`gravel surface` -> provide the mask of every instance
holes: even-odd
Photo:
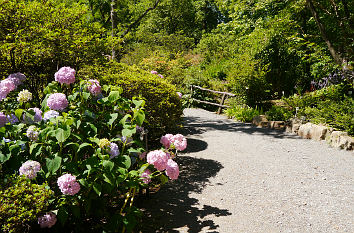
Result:
[[[145,209],[145,214],[142,232],[253,232],[354,232],[354,153],[331,148],[324,142],[302,139],[297,136],[278,131],[256,128],[248,124],[240,123],[201,109],[185,109],[185,126],[184,133],[188,140],[187,152],[179,155],[178,160],[181,172],[179,179],[165,185],[156,193],[145,199],[139,201],[140,206]]]

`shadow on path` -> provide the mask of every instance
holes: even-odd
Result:
[[[235,122],[231,120],[227,119],[218,119],[208,120],[204,118],[191,116],[185,116],[184,119],[184,124],[183,135],[191,135],[202,134],[209,130],[217,130],[229,132],[240,132],[248,134],[260,134],[274,137],[275,138],[300,138],[296,135],[288,134],[281,130],[277,130],[266,128],[260,128],[256,127],[249,123]],[[214,114],[213,112],[209,114]]]
[[[175,160],[179,164],[180,170],[180,176],[177,180],[165,184],[157,193],[151,194],[149,198],[140,198],[137,203],[138,207],[144,209],[144,217],[142,225],[141,232],[180,232],[175,228],[185,227],[191,233],[199,232],[205,228],[214,232],[218,232],[217,230],[218,226],[211,220],[203,220],[203,218],[210,215],[221,216],[232,215],[227,209],[220,209],[212,206],[204,205],[202,209],[195,207],[198,203],[197,199],[188,197],[190,193],[200,193],[208,183],[208,179],[215,176],[223,167],[219,162],[213,160],[197,158],[182,155]]]

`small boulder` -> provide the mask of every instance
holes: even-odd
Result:
[[[305,123],[307,124],[304,124],[299,127],[298,134],[301,137],[307,139],[311,139],[311,135],[312,129],[314,125],[315,124],[309,123]]]
[[[265,115],[258,115],[260,116],[255,116],[252,121],[252,124],[257,126],[260,127],[267,127],[268,125],[269,124],[267,119]]]
[[[310,132],[311,138],[318,141],[323,140],[325,139],[327,132],[328,128],[326,126],[320,125],[313,125],[311,128]]]
[[[353,150],[354,148],[354,139],[345,132],[339,131],[333,131],[329,137],[327,139],[328,142],[332,147],[337,148],[348,150]]]

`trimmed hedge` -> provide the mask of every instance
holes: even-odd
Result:
[[[135,66],[129,66],[125,64],[112,61],[103,66],[87,66],[79,71],[78,75],[87,78],[96,78],[103,84],[117,85],[123,88],[123,96],[130,99],[134,96],[139,96],[146,101],[145,109],[147,124],[144,124],[149,131],[149,138],[154,139],[158,138],[163,134],[169,132],[174,131],[180,122],[182,113],[182,104],[180,99],[176,93],[176,87],[165,80],[159,77],[141,69]]]

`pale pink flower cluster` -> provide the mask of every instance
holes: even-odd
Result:
[[[55,74],[55,81],[56,81],[62,84],[70,84],[75,82],[75,70],[69,67],[61,67]]]
[[[18,73],[10,74],[6,79],[13,81],[16,86],[16,87],[20,85],[26,80],[26,76],[23,74],[19,72]]]
[[[154,165],[154,166],[157,170],[162,171],[165,169],[169,158],[169,154],[164,152],[165,151],[159,150],[155,150],[150,152],[147,154],[147,162],[150,164]]]
[[[177,163],[171,159],[169,154],[161,150],[154,150],[156,151],[152,151],[147,154],[147,162],[150,164],[154,165],[154,166],[157,170],[161,171],[165,170],[166,175],[170,177],[170,179],[177,179],[179,175],[179,168]]]
[[[16,89],[16,85],[15,84],[12,80],[8,79],[7,79],[0,81],[0,100],[5,99],[9,93],[15,89]]]
[[[6,126],[5,125],[8,121],[8,119],[6,115],[2,112],[0,112],[0,127]]]
[[[170,159],[169,159],[167,163],[165,172],[168,177],[173,180],[176,180],[178,178],[179,174],[179,169],[178,165],[174,160]]]
[[[25,175],[26,177],[30,179],[34,179],[37,175],[37,173],[41,168],[40,163],[36,161],[29,160],[22,164],[22,165],[19,170],[19,174],[21,175]]]
[[[91,94],[95,96],[98,96],[101,92],[101,87],[98,80],[90,79],[88,82],[88,89]]]
[[[66,95],[62,93],[53,93],[55,94],[51,94],[47,100],[47,106],[52,110],[64,110],[68,105],[68,100],[66,99]]]
[[[166,149],[170,149],[174,147],[176,149],[180,151],[182,151],[186,149],[187,145],[187,141],[185,137],[183,135],[179,134],[174,135],[170,134],[166,134],[166,135],[161,137],[160,141],[161,145],[162,143]]]
[[[35,112],[34,119],[33,121],[30,117],[25,116],[27,115],[25,113],[23,116],[23,121],[28,124],[32,124],[36,122],[40,122],[42,119],[42,111],[38,108],[30,108],[27,110],[33,110]]]
[[[80,190],[80,186],[78,182],[76,181],[76,177],[70,174],[65,174],[58,178],[57,183],[62,193],[66,195],[73,195],[77,194]]]
[[[57,220],[56,215],[54,213],[50,212],[47,213],[39,217],[38,218],[38,224],[39,224],[41,228],[50,228],[55,225],[55,224]]]
[[[150,183],[151,181],[150,175],[152,174],[150,170],[148,169],[147,169],[141,174],[141,178],[143,178],[143,182],[146,184]]]
[[[176,92],[180,99],[182,98],[183,94],[180,92]]]

